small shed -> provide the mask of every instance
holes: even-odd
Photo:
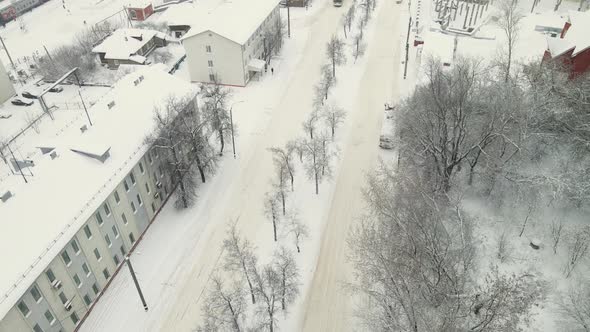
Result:
[[[130,19],[136,21],[143,21],[153,14],[154,10],[151,2],[142,0],[140,1],[136,1],[128,5],[127,8],[128,14]]]

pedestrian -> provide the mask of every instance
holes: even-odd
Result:
[[[271,67],[271,75],[274,74],[274,69],[275,68]]]
[[[265,62],[264,68],[265,74],[267,71],[267,65]]]

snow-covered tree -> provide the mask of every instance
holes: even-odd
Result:
[[[330,175],[331,171],[330,154],[328,153],[327,140],[325,135],[315,136],[315,139],[304,139],[300,141],[302,147],[304,151],[304,165],[308,178],[315,182],[315,190],[316,194],[319,194],[319,185],[325,177]]]
[[[245,294],[244,290],[239,282],[233,282],[228,286],[224,285],[223,281],[219,275],[215,275],[210,279],[211,283],[209,291],[202,306],[202,313],[204,320],[204,324],[198,327],[197,331],[201,332],[230,331],[238,332],[245,331],[244,324],[245,313],[247,305],[245,299]]]
[[[220,156],[223,155],[225,144],[225,140],[228,136],[231,130],[231,126],[229,110],[227,106],[227,102],[231,96],[231,91],[220,84],[215,80],[212,84],[202,84],[200,93],[204,101],[203,110],[204,116],[207,118],[212,130],[217,133],[220,144]]]
[[[512,62],[513,52],[519,37],[521,21],[524,17],[518,6],[518,0],[498,0],[498,9],[499,11],[497,25],[503,31],[506,38],[506,58],[504,62],[504,72],[505,82],[509,81]]]
[[[323,112],[322,116],[323,116],[325,122],[330,129],[332,138],[334,138],[337,127],[341,125],[344,121],[346,114],[343,109],[334,105],[328,105],[323,108]]]
[[[299,281],[300,277],[298,268],[292,252],[284,247],[280,247],[274,254],[273,261],[274,270],[276,271],[279,277],[279,293],[281,304],[281,308],[283,311],[287,311],[287,306],[293,302],[299,293]]]
[[[293,154],[296,148],[294,142],[288,142],[284,148],[273,147],[269,149],[273,155],[273,162],[276,169],[286,173],[288,175],[290,182],[292,192],[294,189],[294,181],[295,169],[293,163]]]
[[[287,226],[289,229],[289,233],[293,238],[298,254],[301,252],[300,246],[302,241],[309,236],[309,229],[306,224],[302,222],[299,218],[297,211],[290,211],[287,215],[286,219],[287,221]]]
[[[327,45],[326,53],[329,61],[330,61],[332,68],[332,75],[335,79],[336,75],[336,66],[343,65],[346,61],[346,56],[344,48],[345,44],[337,35],[333,35]]]
[[[252,303],[256,303],[254,283],[254,269],[255,271],[257,261],[252,244],[246,239],[241,238],[236,226],[234,222],[228,229],[228,237],[224,240],[223,244],[225,260],[224,263],[224,268],[226,271],[233,272],[242,273],[247,282],[250,292]]]
[[[307,117],[304,121],[303,124],[303,128],[305,132],[309,135],[310,139],[314,139],[314,133],[316,129],[318,123],[321,118],[321,116],[320,112],[316,109],[314,109]]]
[[[273,238],[276,243],[278,239],[277,229],[279,221],[280,216],[279,215],[279,203],[277,197],[274,193],[266,193],[264,203],[264,211],[266,216],[271,220],[273,228]]]

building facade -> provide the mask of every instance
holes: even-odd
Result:
[[[108,187],[103,187],[104,197],[91,206],[92,210],[84,212],[88,216],[65,241],[60,241],[59,250],[51,251],[52,255],[33,278],[26,277],[18,288],[25,291],[17,298],[7,293],[2,296],[0,308],[7,308],[0,314],[0,331],[66,332],[75,330],[109,284],[113,276],[122,268],[125,258],[133,249],[174,190],[172,182],[165,170],[165,160],[156,149],[150,149],[142,144],[135,148],[136,156],[109,159],[108,150],[103,164],[111,162],[116,164],[108,166],[121,171],[106,184],[113,183]],[[157,75],[145,78],[152,81],[146,91],[150,91],[164,83],[166,93],[161,92],[162,103],[172,93],[185,93],[193,90],[190,85],[162,71]],[[109,108],[107,112],[120,112],[128,109],[131,104],[122,104],[122,109],[110,109],[119,100],[108,97],[104,102],[93,107]],[[96,160],[83,156],[77,156],[83,160],[81,165],[88,165],[99,171],[103,166]],[[130,74],[136,77],[131,85],[140,85],[145,74],[141,71]],[[153,117],[153,109],[134,110],[135,114],[145,113],[145,119]],[[150,120],[135,127],[138,133],[149,129]],[[116,135],[116,130],[109,134],[110,128],[104,128],[103,134]],[[65,158],[65,152],[60,150],[60,154],[55,159]],[[144,132],[134,141],[143,142]],[[118,96],[125,98],[130,95],[123,92]],[[7,212],[0,204],[0,213]],[[133,160],[132,164],[124,165],[128,160]],[[10,298],[14,304],[8,308]],[[129,151],[122,147],[118,152]],[[8,200],[20,199],[18,196]],[[197,109],[196,100],[193,109]],[[105,114],[112,117],[117,114]],[[126,85],[131,82],[127,79]],[[43,261],[35,263],[40,265]],[[61,224],[66,222],[56,221]]]
[[[13,85],[4,66],[0,60],[0,104],[6,102],[9,98],[13,97],[16,93]]]
[[[143,1],[139,1],[126,8],[130,19],[136,21],[143,21],[153,14],[154,11],[152,3]]]
[[[280,22],[279,2],[265,0],[260,3],[258,8],[250,6],[248,10],[258,10],[246,20],[245,13],[231,26],[219,27],[214,23],[193,26],[181,40],[186,52],[189,74],[192,82],[211,82],[216,81],[221,84],[237,86],[245,86],[254,77],[265,69],[265,31],[275,28]],[[213,18],[207,18],[210,20],[217,16],[230,17],[232,13],[241,13],[237,8],[233,8],[227,12],[213,13]]]

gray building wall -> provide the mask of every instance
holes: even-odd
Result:
[[[10,98],[16,94],[15,90],[12,83],[9,78],[5,67],[0,60],[0,104],[4,103],[5,102]]]

